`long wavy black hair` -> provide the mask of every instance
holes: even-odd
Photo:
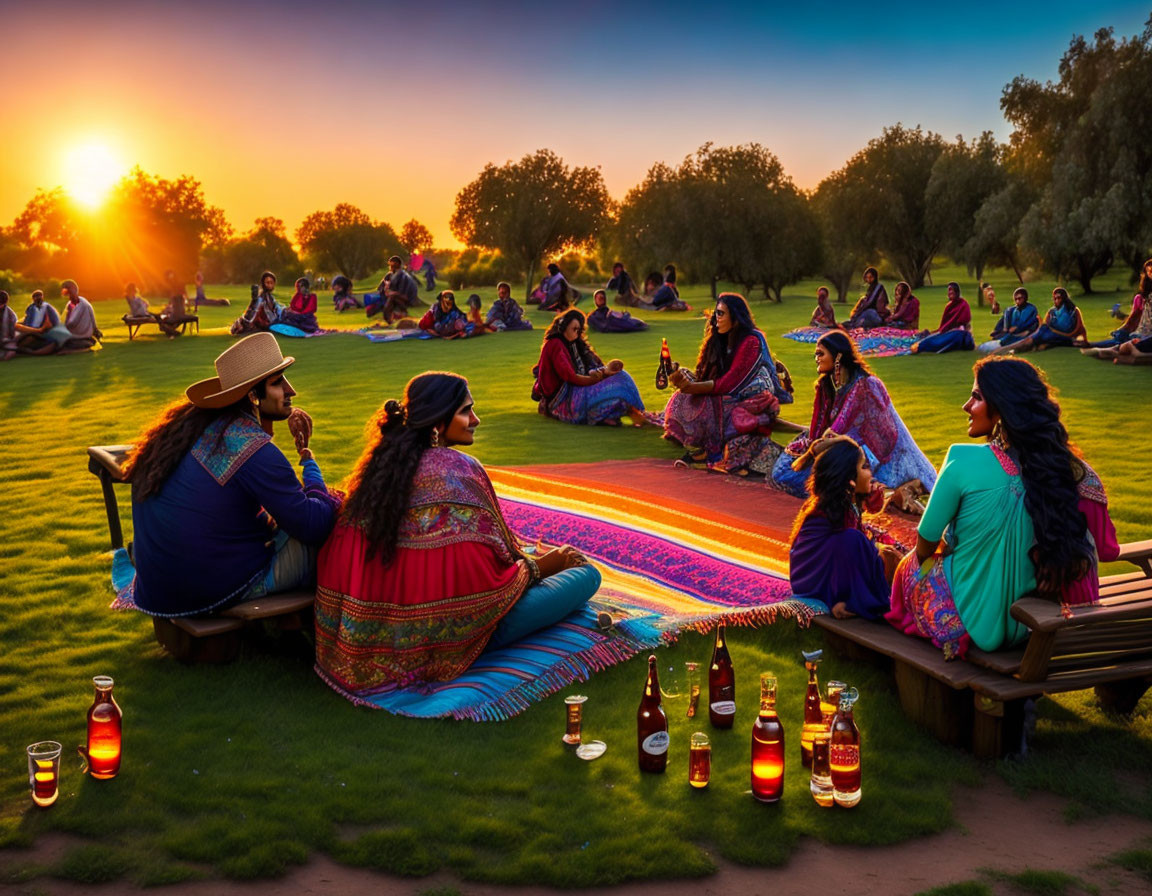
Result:
[[[735,293],[721,293],[715,302],[725,304],[733,325],[727,334],[720,334],[716,327],[715,310],[708,318],[697,360],[696,375],[698,380],[713,380],[723,375],[730,368],[737,346],[756,329],[755,321],[744,297]]]
[[[576,308],[571,308],[555,317],[545,333],[543,344],[552,339],[559,339],[563,342],[572,358],[574,364],[578,359],[584,364],[587,371],[604,366],[603,362],[586,339],[587,325],[587,319],[585,314]],[[563,337],[564,332],[572,320],[579,320],[582,328],[581,333],[574,342],[568,343]]]
[[[1053,290],[1053,295],[1059,294],[1062,299],[1062,307],[1065,307],[1073,311],[1076,311],[1077,307],[1069,295],[1068,291],[1062,287],[1058,287]]]
[[[816,457],[807,485],[809,496],[796,517],[790,541],[794,542],[805,520],[814,513],[824,516],[830,521],[833,529],[842,529],[848,514],[858,507],[864,496],[856,496],[854,482],[862,452],[858,444],[849,437],[841,437]]]
[[[1152,276],[1147,275],[1147,267],[1152,263],[1152,259],[1147,259],[1141,267],[1141,272],[1139,282],[1139,293],[1147,298],[1152,298]]]
[[[349,481],[348,495],[341,512],[343,520],[359,527],[363,532],[366,545],[365,560],[378,556],[383,563],[389,563],[394,557],[401,522],[408,507],[415,473],[421,457],[431,445],[432,430],[438,425],[447,424],[466,400],[468,384],[465,378],[451,372],[424,372],[407,382],[402,401],[388,399],[370,421],[368,427],[368,443]]]
[[[1087,537],[1087,520],[1078,507],[1077,481],[1083,476],[1083,467],[1069,442],[1067,430],[1060,419],[1060,409],[1041,373],[1027,360],[1016,358],[988,357],[977,362],[974,368],[977,385],[990,410],[997,414],[1010,455],[1018,465],[1025,490],[1024,503],[1033,523],[1036,541],[1031,553],[1036,572],[1037,589],[1041,595],[1058,600],[1062,586],[1080,579],[1091,570],[1095,553]]]
[[[838,357],[843,376],[844,383],[849,382],[859,374],[871,375],[871,370],[860,355],[854,342],[841,331],[834,330],[826,333],[818,339],[817,343],[831,353],[834,359]],[[835,383],[834,372],[820,374],[815,383],[815,390],[819,396],[825,397],[830,404],[835,397],[837,387]]]

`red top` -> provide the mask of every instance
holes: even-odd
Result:
[[[759,339],[751,332],[743,340],[736,349],[733,359],[728,371],[714,381],[713,394],[723,395],[732,392],[752,371],[759,362],[761,350]]]
[[[296,313],[303,314],[315,314],[317,310],[317,297],[313,292],[303,296],[299,291],[293,297],[290,303],[290,310]]]
[[[573,365],[566,341],[561,337],[546,339],[539,360],[538,382],[543,395],[550,398],[556,394],[565,382],[578,384],[576,371]]]
[[[434,307],[428,310],[418,323],[420,329],[431,332],[435,332]]]

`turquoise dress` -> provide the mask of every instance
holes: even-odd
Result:
[[[949,656],[963,655],[969,642],[988,652],[1022,641],[1028,630],[1009,615],[1011,604],[1036,588],[1035,571],[1029,552],[1035,541],[1032,520],[1024,504],[1024,487],[1015,461],[999,447],[989,444],[954,444],[950,448],[917,533],[930,542],[944,538],[950,550],[919,565],[912,551],[898,568],[892,591],[891,609],[886,618],[907,633],[929,638]]]

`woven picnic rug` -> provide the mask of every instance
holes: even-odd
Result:
[[[846,332],[856,345],[861,356],[878,357],[887,357],[911,354],[910,348],[917,340],[916,336],[908,330],[884,327],[869,329],[854,329]],[[831,331],[825,328],[813,327],[801,327],[783,334],[784,338],[805,343],[815,343],[823,335]]]

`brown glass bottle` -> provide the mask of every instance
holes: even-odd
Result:
[[[666,769],[669,740],[667,719],[660,700],[660,690],[655,656],[650,656],[648,673],[643,695],[638,708],[637,725],[638,764],[642,772],[663,773]]]
[[[861,797],[861,779],[860,734],[853,717],[853,707],[859,696],[856,688],[847,688],[840,693],[840,704],[832,725],[830,741],[830,766],[834,801],[838,806],[851,807],[857,805]]]
[[[775,677],[768,672],[761,675],[760,711],[752,731],[751,760],[751,785],[753,796],[761,802],[776,802],[781,798],[783,790],[785,755],[784,729],[775,708],[777,683]]]
[[[121,759],[122,713],[112,694],[113,679],[106,676],[98,676],[93,679],[96,695],[87,715],[87,745],[84,751],[88,762],[88,771],[94,779],[109,779],[115,777],[119,773]]]
[[[667,388],[672,370],[672,365],[669,348],[665,337],[662,341],[659,363],[654,384],[659,391]]]
[[[822,650],[802,651],[809,677],[804,706],[804,720],[800,740],[802,765],[807,768],[812,765],[812,746],[815,733],[825,729],[822,719],[821,698],[817,674],[817,667],[822,657]]]
[[[715,644],[709,671],[709,713],[711,724],[717,728],[732,728],[735,714],[735,680],[732,662],[726,643],[725,625],[721,622],[717,628]]]

